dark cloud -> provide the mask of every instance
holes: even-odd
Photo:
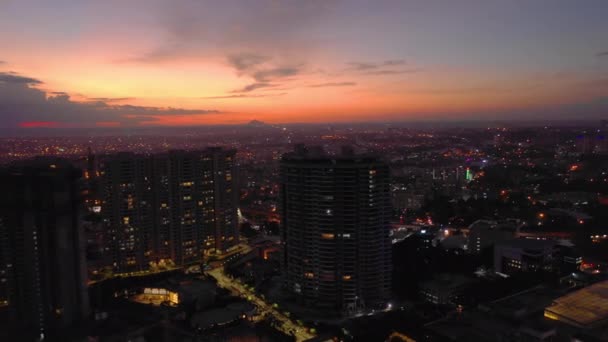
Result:
[[[370,63],[354,62],[349,62],[351,63],[347,63],[352,69],[360,71],[365,70],[375,69],[379,67],[377,64]]]
[[[0,65],[5,64],[7,64],[7,62],[2,60],[0,60]]]
[[[421,69],[399,69],[407,64],[405,60],[401,59],[395,59],[393,60],[386,60],[382,62],[375,63],[367,62],[351,62],[347,63],[348,67],[345,71],[350,72],[355,72],[364,75],[396,75],[400,74],[413,73],[421,71]]]
[[[406,61],[401,59],[399,60],[388,60],[384,62],[383,61],[383,65],[388,66],[392,66],[405,65],[406,63]]]
[[[327,82],[329,83],[325,83],[309,85],[309,87],[313,88],[330,87],[342,87],[355,86],[358,84],[354,82]]]
[[[359,62],[351,62],[347,63],[352,70],[361,71],[371,70],[375,69],[379,69],[383,67],[391,67],[405,65],[406,61],[402,59],[398,59],[396,60],[387,60],[383,62],[379,63]]]
[[[248,98],[257,98],[272,97],[276,97],[285,95],[288,93],[274,93],[272,94],[240,94],[228,95],[218,96],[202,97],[202,99],[229,99]]]
[[[232,54],[227,57],[229,64],[239,71],[246,71],[258,66],[259,65],[269,61],[271,58],[267,56],[264,56],[251,53],[240,53],[238,54]]]
[[[87,100],[92,101],[99,101],[108,103],[109,102],[116,102],[131,101],[137,99],[133,97],[118,97],[114,98],[102,97],[96,97],[94,98],[87,98]]]
[[[417,69],[399,70],[392,70],[388,69],[390,70],[377,70],[365,72],[364,74],[369,75],[392,75],[401,74],[416,73],[422,71],[421,69]]]
[[[278,84],[267,83],[263,82],[256,82],[258,83],[253,83],[245,86],[245,87],[238,89],[232,91],[232,93],[242,93],[251,92],[258,89],[269,88],[273,88],[278,86]]]
[[[220,113],[218,110],[186,109],[166,107],[151,107],[128,105],[115,105],[105,101],[89,101],[83,102],[73,101],[67,93],[61,92],[46,92],[34,87],[43,83],[39,80],[34,78],[22,76],[15,73],[0,73],[0,124],[4,127],[15,127],[24,122],[33,121],[56,122],[60,124],[81,127],[92,126],[97,122],[105,122],[114,121],[126,125],[135,125],[142,121],[153,121],[155,117],[170,115],[195,115]]]
[[[237,7],[232,3],[224,1],[215,1],[212,5],[207,1],[194,1],[160,2],[159,6],[151,5],[151,9],[158,13],[159,26],[164,32],[159,36],[162,40],[154,50],[132,59],[141,62],[155,62],[178,58],[188,55],[193,56],[225,56],[227,51],[264,51],[264,54],[276,55],[276,51],[287,51],[312,46],[315,42],[310,40],[310,28],[327,19],[331,19],[331,14],[336,7],[336,1],[290,1],[261,0],[240,2]]]
[[[33,78],[21,76],[16,73],[12,72],[0,72],[0,83],[11,84],[19,84],[32,85],[41,84],[43,83],[39,80]]]
[[[274,68],[261,70],[254,72],[252,75],[255,80],[259,82],[268,82],[273,80],[278,79],[284,78],[296,75],[300,72],[300,67],[280,67]]]
[[[279,86],[280,82],[288,80],[290,77],[298,75],[302,72],[302,65],[295,66],[286,64],[280,64],[273,61],[271,57],[247,52],[241,52],[243,53],[233,54],[227,57],[229,65],[234,68],[239,76],[251,78],[254,82],[242,88],[233,90],[231,93],[241,93],[250,92],[264,88],[273,88]]]
[[[597,57],[608,57],[608,51],[605,51],[597,53]]]

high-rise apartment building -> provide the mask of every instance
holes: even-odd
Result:
[[[152,169],[152,158],[145,156],[138,156],[131,153],[119,153],[104,160],[102,165],[103,185],[103,195],[104,200],[101,212],[107,227],[105,247],[115,272],[120,273],[144,270],[148,267],[152,250],[153,227],[155,223],[153,215]]]
[[[303,304],[336,312],[342,315],[350,315],[363,310],[385,308],[390,295],[391,277],[391,244],[389,236],[390,199],[388,166],[374,157],[360,156],[346,150],[340,156],[329,156],[319,149],[311,150],[299,145],[295,152],[284,155],[281,161],[281,224],[284,247],[282,262],[285,285],[288,290],[299,298]]]
[[[147,269],[150,263],[162,260],[171,260],[177,265],[186,265],[200,262],[204,253],[221,252],[238,243],[237,205],[238,201],[235,177],[235,151],[215,148],[199,151],[175,151],[150,156],[127,153],[107,156],[103,159],[101,171],[104,182],[105,200],[102,210],[102,215],[108,226],[107,245],[115,272],[121,273]]]
[[[8,308],[13,321],[11,326],[24,332],[18,338],[25,341],[49,337],[57,338],[69,327],[87,316],[89,303],[86,285],[86,271],[83,233],[80,227],[80,182],[81,172],[62,160],[40,159],[0,169],[0,255],[0,304]]]

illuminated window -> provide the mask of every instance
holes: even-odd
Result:
[[[341,278],[346,281],[353,279],[352,278],[352,276],[350,275],[345,275]]]
[[[304,275],[305,277],[310,279],[314,278],[314,273],[308,272],[304,273]]]
[[[334,234],[330,233],[325,233],[321,234],[321,236],[323,239],[334,239]]]

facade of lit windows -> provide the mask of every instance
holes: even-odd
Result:
[[[146,270],[150,264],[168,260],[179,266],[200,262],[204,253],[222,252],[238,242],[237,199],[236,182],[231,178],[235,172],[235,151],[215,148],[199,151],[174,151],[150,156],[127,153],[105,156],[102,163],[105,197],[102,215],[108,227],[107,247],[115,273],[123,273]]]
[[[375,158],[350,155],[346,153],[342,156],[328,156],[321,151],[309,151],[300,146],[294,153],[285,154],[281,162],[281,234],[284,241],[282,263],[286,289],[296,296],[303,304],[332,311],[345,316],[351,315],[364,310],[385,308],[390,294],[391,272],[391,245],[389,236],[390,200],[388,166]]]
[[[494,249],[494,267],[497,272],[508,274],[512,274],[522,272],[529,272],[550,271],[555,267],[554,256],[556,251],[555,246],[555,241],[550,240],[518,238],[497,243]]]

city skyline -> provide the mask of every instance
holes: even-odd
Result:
[[[104,2],[78,1],[40,2],[42,1],[9,1],[0,2],[0,44],[5,47],[0,55],[0,116],[3,128],[32,127],[69,128],[163,126],[191,126],[215,124],[240,124],[256,119],[272,123],[298,123],[443,120],[535,120],[600,119],[607,111],[608,46],[603,38],[608,26],[603,17],[608,4],[592,0],[583,5],[565,1],[507,2],[466,1],[457,3],[405,1],[356,2],[330,1],[285,2],[271,1],[261,3],[184,1],[174,5],[159,1]]]
[[[183,341],[297,341],[608,341],[608,7],[607,0],[174,0],[0,0],[0,190],[0,332],[0,341]]]
[[[157,135],[24,137],[0,138],[0,182],[5,190],[0,209],[0,340],[63,341],[137,339],[155,341],[231,340],[274,341],[303,341],[326,340],[360,341],[409,340],[443,341],[560,339],[606,340],[608,268],[608,214],[608,159],[607,120],[599,120],[586,126],[484,127],[417,129],[409,125],[310,125],[306,127],[265,125],[255,121],[247,127],[172,130],[191,133],[169,136]]]

